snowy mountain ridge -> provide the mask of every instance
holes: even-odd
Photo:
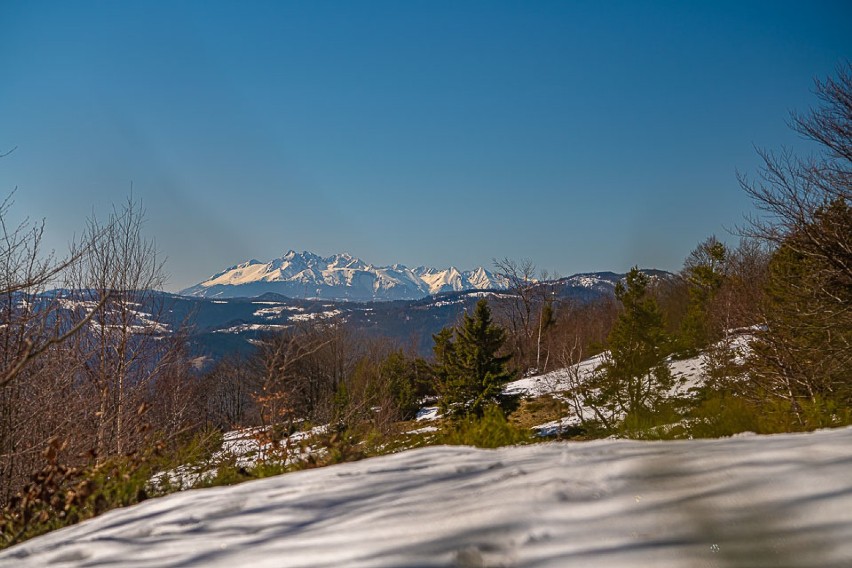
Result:
[[[436,294],[470,290],[505,289],[509,286],[506,279],[481,267],[468,271],[461,271],[454,267],[439,269],[422,266],[412,269],[400,264],[385,266],[375,266],[344,252],[324,258],[308,251],[300,253],[291,250],[281,257],[265,262],[254,259],[232,266],[191,287],[181,291],[181,295],[212,298],[252,297],[271,292],[295,298],[320,298],[332,300],[353,300],[357,301],[417,299]]]

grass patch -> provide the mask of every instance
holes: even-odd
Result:
[[[509,420],[516,427],[529,430],[539,425],[561,419],[569,414],[569,409],[567,404],[556,396],[547,394],[537,398],[529,398],[522,400],[518,408],[510,415]]]

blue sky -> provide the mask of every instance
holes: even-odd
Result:
[[[14,214],[47,219],[47,244],[61,252],[91,213],[103,216],[132,190],[147,208],[147,230],[168,260],[169,290],[188,286],[229,265],[250,258],[269,259],[292,249],[328,254],[346,251],[376,264],[489,266],[493,257],[531,258],[539,267],[565,275],[590,270],[625,270],[634,264],[675,270],[698,241],[738,224],[751,205],[737,186],[735,171],[753,172],[758,163],[754,147],[810,149],[785,126],[789,111],[813,106],[813,78],[826,77],[852,55],[852,5],[848,2],[105,2],[5,2],[0,3],[0,152],[18,147],[0,162],[0,193],[16,189]]]

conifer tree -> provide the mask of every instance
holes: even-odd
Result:
[[[611,428],[619,418],[632,413],[649,413],[655,411],[673,385],[673,379],[665,361],[671,344],[665,332],[663,317],[655,299],[648,293],[649,277],[634,267],[627,275],[624,283],[618,282],[615,293],[623,308],[609,336],[610,357],[586,392],[585,401],[594,411],[605,427]]]
[[[417,380],[418,368],[421,360],[408,358],[402,351],[395,351],[387,356],[380,366],[379,371],[381,382],[387,390],[392,403],[396,408],[402,420],[408,420],[414,418],[419,408],[417,392],[418,385]]]
[[[511,355],[498,355],[506,340],[506,331],[492,322],[492,315],[485,298],[479,300],[472,316],[465,313],[461,325],[455,329],[446,328],[433,337],[435,341],[434,351],[437,359],[436,374],[438,390],[442,397],[442,409],[448,414],[458,416],[473,414],[481,416],[485,407],[499,401],[504,385],[514,377],[506,367]]]
[[[728,255],[726,247],[714,235],[699,244],[686,260],[682,274],[688,286],[689,303],[686,314],[681,324],[680,335],[681,344],[687,353],[693,353],[704,347],[715,338],[711,324],[709,311],[713,300],[724,283],[726,263]]]
[[[758,332],[751,361],[757,386],[791,402],[796,412],[802,400],[817,403],[828,401],[846,406],[852,405],[852,285],[852,280],[844,272],[833,269],[825,259],[801,251],[806,245],[799,234],[792,234],[772,256],[766,289],[767,297],[764,308],[764,327]],[[817,212],[809,230],[820,231],[823,225],[835,225],[837,232],[846,231],[843,240],[847,247],[852,243],[852,206],[839,199]]]

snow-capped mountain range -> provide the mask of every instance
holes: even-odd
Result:
[[[180,295],[213,298],[253,297],[272,292],[295,298],[320,298],[330,300],[374,301],[379,300],[411,300],[442,293],[470,290],[502,290],[508,287],[508,280],[481,267],[470,271],[459,271],[455,266],[443,270],[422,266],[412,269],[400,264],[388,266],[374,266],[346,253],[324,257],[308,252],[297,253],[291,250],[283,256],[264,263],[253,259],[225,269],[196,285],[181,291]]]

